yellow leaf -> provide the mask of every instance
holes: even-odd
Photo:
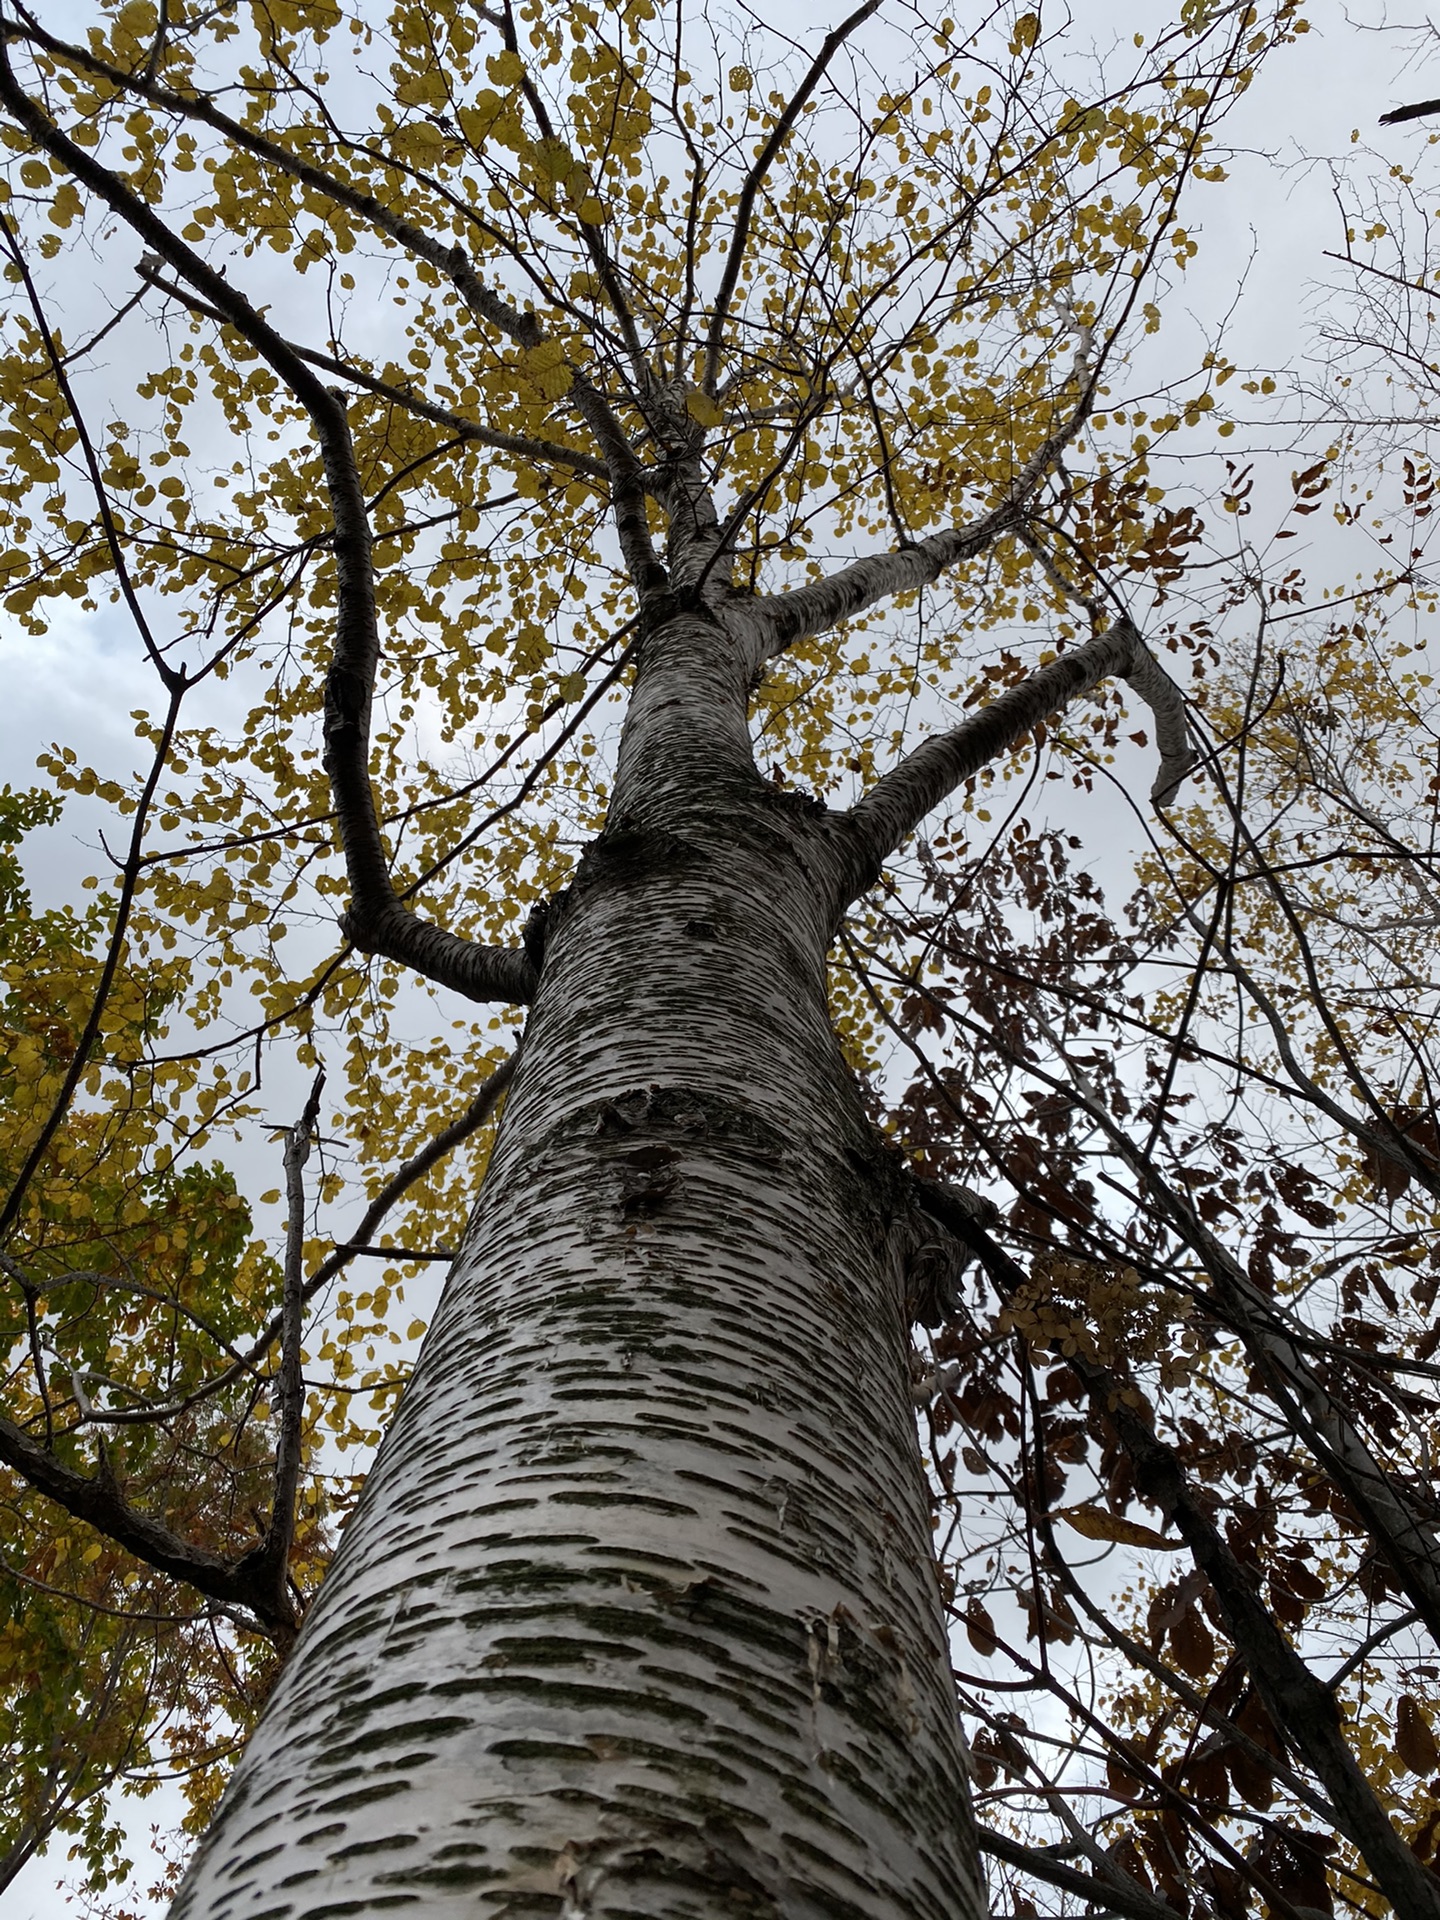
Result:
[[[510,87],[519,83],[524,74],[524,64],[518,52],[506,49],[488,59],[486,64],[488,76],[497,87]]]
[[[703,426],[712,428],[721,425],[725,416],[723,410],[714,399],[697,389],[692,389],[686,396],[686,408],[690,416]]]
[[[1151,1528],[1113,1514],[1102,1508],[1087,1504],[1063,1511],[1059,1515],[1072,1529],[1088,1538],[1130,1545],[1179,1551],[1184,1542],[1168,1539]]]

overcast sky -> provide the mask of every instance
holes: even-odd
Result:
[[[1230,123],[1229,138],[1250,150],[1224,186],[1198,189],[1184,222],[1201,240],[1200,254],[1178,296],[1197,318],[1193,345],[1233,303],[1239,276],[1249,273],[1230,333],[1229,354],[1236,362],[1275,367],[1303,365],[1325,310],[1319,287],[1337,276],[1325,252],[1344,245],[1328,161],[1356,165],[1351,130],[1391,160],[1408,164],[1425,147],[1426,124],[1381,130],[1375,124],[1381,113],[1402,102],[1440,95],[1440,48],[1399,75],[1412,42],[1380,31],[1387,10],[1369,0],[1345,10],[1317,0],[1311,34],[1272,63]],[[0,703],[0,778],[18,786],[33,783],[36,751],[59,739],[97,767],[124,777],[136,763],[130,710],[151,702],[154,682],[136,658],[130,633],[109,611],[86,617],[62,606],[48,637],[39,641],[0,629],[5,696]],[[77,812],[45,842],[45,870],[35,874],[45,895],[65,894],[96,862],[83,841],[94,837],[94,825]],[[60,1858],[34,1863],[4,1898],[5,1920],[54,1920],[75,1910],[55,1886],[66,1865]],[[1160,10],[1152,1],[1142,12],[1080,0],[1075,9],[1087,34],[1111,19],[1128,31],[1132,17],[1155,19]],[[166,1818],[165,1795],[133,1806],[133,1828],[142,1847],[152,1820]],[[73,257],[77,299],[90,308],[96,291],[79,280],[91,263],[79,250]],[[1187,343],[1174,347],[1173,317],[1167,312],[1166,351],[1184,355]],[[841,9],[815,9],[815,32]],[[59,0],[47,18],[78,10]]]

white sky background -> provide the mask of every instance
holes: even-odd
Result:
[[[1304,368],[1326,311],[1322,284],[1338,284],[1344,272],[1324,255],[1345,245],[1327,160],[1372,175],[1375,165],[1350,144],[1352,129],[1360,128],[1362,145],[1406,166],[1423,151],[1430,122],[1379,130],[1378,115],[1398,104],[1440,94],[1440,43],[1402,72],[1417,37],[1375,31],[1387,23],[1425,28],[1424,14],[1390,12],[1376,0],[1363,0],[1348,10],[1316,0],[1310,34],[1275,58],[1224,130],[1228,142],[1247,149],[1224,185],[1197,186],[1183,220],[1201,249],[1170,301],[1158,344],[1169,368],[1197,363],[1219,319],[1231,308],[1242,273],[1246,283],[1229,330],[1225,351],[1239,366]],[[0,782],[33,785],[36,752],[59,740],[103,773],[126,779],[139,759],[129,713],[154,701],[155,683],[122,616],[112,608],[83,616],[60,603],[50,635],[39,641],[0,627]],[[31,875],[42,904],[68,896],[101,861],[82,803],[73,802],[64,824],[37,840]],[[1108,846],[1113,860],[1136,849],[1133,821],[1101,785],[1093,798],[1067,801],[1068,825],[1086,841],[1086,860]],[[66,1871],[62,1844],[55,1859],[35,1861],[4,1897],[4,1920],[54,1920],[76,1910],[56,1883]],[[1153,25],[1170,7],[1077,0],[1077,40],[1101,39]],[[51,265],[50,283],[63,293],[70,272],[76,306],[101,313],[88,255],[78,250]],[[142,1889],[151,1876],[143,1856],[152,1822],[167,1823],[179,1798],[166,1793],[129,1807]],[[784,8],[810,42],[844,10],[825,5]],[[1287,497],[1292,455],[1277,451],[1271,476]],[[60,30],[75,9],[65,0],[52,0],[41,11]],[[1311,576],[1334,577],[1323,552],[1310,554]],[[1228,445],[1238,452],[1247,444],[1243,425]],[[116,404],[127,385],[116,365]],[[1196,316],[1188,330],[1177,306]]]

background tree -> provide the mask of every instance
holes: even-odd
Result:
[[[103,1732],[79,1766],[17,1733],[27,1798],[17,1850],[82,1819],[104,1876],[103,1788],[169,1736],[208,1813],[222,1760],[290,1646],[368,1452],[406,1370],[405,1254],[465,1253],[339,1566],[190,1885],[189,1912],[299,1886],[284,1898],[674,1910],[975,1911],[978,1895],[909,1404],[975,1430],[960,1463],[936,1435],[943,1510],[1002,1512],[970,1476],[996,1473],[1018,1517],[987,1540],[957,1533],[957,1608],[1002,1685],[1055,1691],[1114,1770],[1078,1816],[986,1679],[976,1777],[1065,1821],[1060,1849],[1000,1819],[983,1845],[1066,1900],[1144,1913],[1374,1901],[1432,1914],[1431,1821],[1297,1642],[1314,1601],[1367,1688],[1355,1592],[1433,1621],[1428,1456],[1406,1453],[1353,1327],[1297,1325],[1302,1225],[1329,1230],[1325,1180],[1432,1180],[1412,1040],[1355,1055],[1344,889],[1418,867],[1377,739],[1424,722],[1410,685],[1373,692],[1374,655],[1317,635],[1317,715],[1350,665],[1370,752],[1323,757],[1323,722],[1229,654],[1201,615],[1166,625],[1162,595],[1202,562],[1199,516],[1151,481],[1156,439],[1207,430],[1230,369],[1217,353],[1157,403],[1116,386],[1194,244],[1177,216],[1225,110],[1297,24],[1292,8],[1203,7],[1076,89],[1038,13],[1000,10],[976,28],[863,6],[810,56],[678,11],[400,8],[383,24],[317,5],[200,13],[134,1],[70,40],[13,7],[0,86],[11,157],[7,609],[37,627],[65,600],[121,599],[157,677],[148,770],[128,789],[55,754],[51,779],[128,813],[128,845],[94,914],[36,916],[12,886],[11,1323],[11,1671],[55,1693],[103,1673]],[[1140,639],[1140,617],[1202,673],[1217,806],[1181,813],[1122,936],[1038,825],[965,867],[951,827],[922,844],[916,887],[893,860],[937,807],[988,817],[983,787],[1057,742],[1081,772],[1128,727],[1114,678],[1152,709],[1165,806],[1192,756],[1177,694]],[[1195,1567],[1130,1627],[1076,1575],[1056,1520],[1084,1540],[1190,1550]],[[300,1116],[276,1141],[288,1221],[270,1254],[212,1145],[274,1124],[267,1084]],[[851,1075],[927,1027],[952,1033],[878,1142]],[[46,279],[68,236],[141,280],[133,299],[61,323]],[[466,1200],[511,1063],[502,1030],[535,1001],[502,1142],[467,1230]],[[1277,1055],[1214,1045],[1217,982],[1250,996]],[[1282,1096],[1330,1129],[1257,1155],[1234,1104],[1251,1093],[1262,1139]],[[1017,1542],[1039,1662],[985,1605]],[[148,356],[132,428],[91,370],[122,341]],[[1386,1684],[1405,1764],[1429,1752],[1423,1686]],[[322,1206],[367,1183],[360,1226],[323,1235],[305,1181],[318,1158]],[[1298,898],[1274,851],[1301,819],[1324,853]],[[1264,1395],[1276,1426],[1215,1447],[1216,1409]],[[379,1287],[337,1287],[405,1203]],[[1335,1519],[1322,1572],[1277,1487]],[[904,1307],[942,1330],[906,1396]],[[1053,1649],[1102,1651],[1103,1715]],[[1093,1445],[1099,1472],[1061,1514],[1059,1477]],[[848,1065],[826,1018],[825,953],[854,906],[830,993]],[[1334,1858],[1304,1834],[1281,1793],[1342,1838]],[[984,1314],[960,1311],[967,1258],[989,1287]],[[1153,996],[1152,971],[1178,956],[1190,987]],[[1297,476],[1296,511],[1318,502],[1326,463]],[[1054,718],[1084,694],[1085,752]],[[505,1011],[454,1022],[455,994]],[[1221,614],[1257,589],[1238,563]]]
[[[1291,473],[1288,503],[1255,494],[1255,467],[1234,462],[1215,517],[1162,587],[1171,602],[1150,629],[1205,661],[1193,695],[1211,739],[1204,803],[1172,809],[1123,914],[1109,914],[1073,835],[1035,832],[1023,817],[972,855],[973,809],[918,845],[919,867],[853,947],[852,961],[913,1072],[895,1123],[937,1174],[1011,1191],[1001,1236],[1025,1261],[974,1235],[984,1277],[936,1334],[918,1380],[947,1494],[944,1551],[971,1651],[961,1685],[981,1727],[974,1744],[990,1848],[1011,1871],[1018,1911],[1045,1885],[1078,1893],[1081,1869],[1108,1873],[1119,1912],[1407,1912],[1406,1897],[1350,1851],[1334,1794],[1314,1792],[1337,1729],[1417,1860],[1433,1869],[1439,1820],[1435,1701],[1434,1263],[1433,888],[1436,729],[1425,650],[1435,603],[1428,562],[1434,487],[1422,435],[1430,374],[1421,182],[1394,165],[1392,194],[1348,218],[1352,288],[1331,299],[1332,368],[1299,384],[1306,408],[1336,435],[1323,457]],[[1298,1655],[1283,1718],[1258,1677],[1266,1657],[1223,1596],[1238,1566]],[[1313,596],[1289,547],[1313,514],[1364,560],[1349,586]],[[891,923],[924,949],[891,947]]]

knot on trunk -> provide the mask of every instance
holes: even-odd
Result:
[[[953,1318],[959,1304],[959,1285],[975,1254],[975,1232],[985,1232],[999,1224],[999,1211],[991,1200],[960,1183],[935,1180],[918,1174],[898,1147],[877,1133],[868,1152],[848,1151],[850,1161],[868,1177],[872,1198],[881,1219],[881,1233],[907,1324],[936,1328]]]
[[[907,1182],[909,1205],[897,1215],[890,1232],[908,1322],[934,1329],[952,1319],[959,1306],[961,1281],[974,1256],[971,1248],[946,1222],[945,1213],[956,1213],[986,1229],[998,1224],[998,1210],[987,1198],[958,1183],[930,1181],[911,1173]]]

